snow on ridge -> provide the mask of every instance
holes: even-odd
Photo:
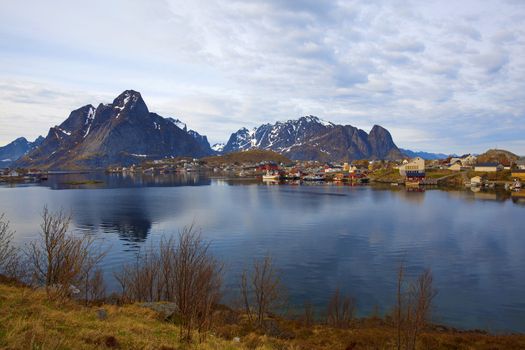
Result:
[[[211,145],[212,150],[216,151],[217,152],[222,152],[225,146],[225,143],[217,143],[212,146]]]
[[[83,137],[84,138],[86,138],[88,135],[90,131],[91,125],[92,124],[90,124],[87,129]]]
[[[57,126],[56,125],[56,129],[57,129],[68,136],[71,136],[71,132],[61,128]]]
[[[175,119],[170,117],[165,119],[171,122],[176,126],[181,129],[185,131],[187,130],[187,124],[178,119]]]

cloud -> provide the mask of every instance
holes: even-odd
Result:
[[[292,1],[277,0],[241,1],[200,0],[112,1],[95,0],[85,3],[61,0],[5,2],[0,15],[0,145],[20,136],[35,137],[65,118],[71,110],[84,104],[110,101],[123,90],[130,88],[141,91],[151,110],[167,116],[178,116],[213,142],[227,140],[230,133],[242,127],[314,114],[333,121],[362,127],[379,124],[394,130],[395,141],[402,147],[454,153],[481,152],[497,139],[500,147],[516,147],[513,151],[525,154],[525,149],[517,138],[516,131],[524,133],[525,97],[525,34],[522,28],[525,7],[520,1],[452,1],[404,2],[379,1],[325,2],[312,0]]]
[[[509,62],[509,58],[507,54],[503,52],[497,52],[495,48],[493,51],[483,54],[474,57],[474,63],[480,68],[484,70],[489,74],[496,74]]]

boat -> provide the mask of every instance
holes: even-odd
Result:
[[[513,190],[517,191],[521,190],[522,186],[521,182],[519,181],[521,180],[515,179],[514,182],[511,187]]]
[[[325,179],[325,177],[321,175],[317,175],[313,174],[315,175],[308,175],[303,177],[303,180],[306,181],[324,181]]]
[[[262,177],[263,181],[278,181],[280,178],[280,174],[268,171]]]

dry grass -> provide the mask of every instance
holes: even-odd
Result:
[[[242,319],[231,323],[221,322],[221,326],[213,330],[204,342],[185,345],[179,341],[179,330],[178,326],[161,320],[155,312],[136,305],[117,306],[105,305],[108,316],[104,321],[97,318],[97,307],[85,307],[71,301],[59,303],[48,301],[44,292],[32,290],[28,288],[0,284],[0,349],[106,349],[110,348],[131,349],[253,349],[260,350],[283,349],[298,350],[335,349],[393,349],[395,342],[395,330],[379,319],[358,320],[351,323],[350,329],[338,329],[320,325],[309,327],[303,327],[300,322],[283,320],[272,320],[274,331],[269,336],[251,328]],[[525,349],[525,335],[496,336],[473,332],[437,331],[424,331],[417,345],[417,349]],[[241,337],[240,343],[232,341],[233,337]]]
[[[231,164],[236,163],[240,164],[245,163],[257,163],[265,161],[278,163],[282,163],[287,164],[291,162],[289,159],[276,152],[265,150],[253,149],[245,151],[229,153],[221,156],[215,156],[202,158],[202,160],[212,166],[224,164]]]

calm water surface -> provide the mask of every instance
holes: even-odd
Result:
[[[85,174],[81,175],[54,175],[44,184],[0,188],[0,212],[5,212],[16,232],[16,244],[23,244],[37,235],[42,207],[46,204],[52,209],[72,210],[74,230],[96,233],[111,248],[103,264],[108,285],[115,287],[111,273],[134,258],[138,250],[158,241],[164,235],[176,234],[181,227],[194,223],[202,230],[203,236],[212,242],[211,248],[214,254],[227,264],[226,287],[229,296],[234,293],[241,270],[255,258],[270,253],[282,272],[292,304],[300,306],[307,298],[322,310],[333,290],[337,288],[356,297],[359,315],[370,315],[377,307],[382,314],[388,312],[394,303],[396,270],[401,260],[405,260],[409,274],[415,276],[427,267],[432,268],[438,294],[435,305],[434,321],[462,328],[480,328],[492,331],[512,331],[525,332],[525,206],[522,199],[503,194],[432,190],[424,192],[406,192],[404,188],[379,188],[323,185],[307,186],[271,186],[243,181],[235,182],[208,178],[202,175],[145,177],[125,177],[118,175]],[[75,186],[66,182],[93,179],[103,181],[101,185]]]

